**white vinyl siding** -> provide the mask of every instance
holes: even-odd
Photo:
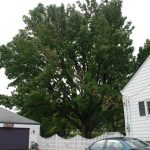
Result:
[[[126,107],[130,107],[127,109],[125,109],[125,105],[123,110],[128,110],[129,112],[124,111],[125,113],[125,120],[126,124],[129,123],[131,130],[130,128],[130,133],[127,133],[127,129],[126,131],[127,135],[137,138],[139,138],[146,141],[150,141],[150,55],[148,58],[142,66],[137,72],[127,85],[123,90],[122,92],[123,98],[123,100],[125,96],[128,101],[128,105]],[[139,109],[139,102],[142,102],[143,100],[145,107],[145,116],[140,116]]]
[[[146,86],[150,85],[150,55],[147,59],[137,72],[134,76],[125,87],[122,91],[122,94],[125,95],[131,96],[135,94],[139,94],[137,93],[139,92],[145,88],[146,88]]]
[[[139,102],[144,101],[146,104],[146,100],[150,98],[150,86],[148,86],[145,90],[140,92],[140,94],[138,94],[132,97],[129,97],[130,111],[129,109],[130,113],[128,113],[128,118],[130,118],[130,129],[131,127],[130,131],[130,133],[131,131],[130,136],[134,137],[139,138],[146,141],[150,141],[150,115],[147,115],[147,111],[145,116],[140,116],[139,113],[139,105],[138,107]],[[147,110],[146,108],[145,106],[145,110]],[[125,117],[127,114],[126,112]]]

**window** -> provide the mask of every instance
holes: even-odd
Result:
[[[124,147],[123,146],[119,141],[115,140],[108,140],[107,142],[104,150],[124,150]]]
[[[140,140],[136,139],[126,139],[125,142],[126,143],[132,147],[134,148],[132,149],[139,148],[143,148],[149,146],[148,144]]]
[[[150,114],[150,101],[147,101],[147,112],[149,116]]]
[[[100,140],[102,141],[98,141],[91,146],[90,149],[91,150],[103,150],[103,148],[105,144],[105,140]]]
[[[145,110],[145,106],[144,101],[140,101],[142,102],[139,102],[139,112],[140,116],[145,116],[146,115]]]

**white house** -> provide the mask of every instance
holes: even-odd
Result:
[[[150,141],[150,55],[143,64],[131,79],[121,92],[122,93],[124,108],[125,121],[126,133],[127,136],[139,138],[146,141]]]
[[[0,150],[17,149],[25,150],[30,148],[31,143],[33,142],[37,143],[40,131],[40,124],[37,122],[27,118],[21,116],[14,113],[3,108],[0,108]]]

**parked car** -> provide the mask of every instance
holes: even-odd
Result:
[[[109,138],[100,140],[96,142],[89,146],[86,150],[150,150],[150,144],[147,143],[135,138],[117,137],[119,138]]]

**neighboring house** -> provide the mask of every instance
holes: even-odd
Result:
[[[150,141],[150,55],[143,64],[131,79],[121,92],[122,93],[124,108],[125,124],[126,130],[126,134],[127,136],[136,137],[142,139],[146,141]]]
[[[25,150],[29,149],[32,142],[37,142],[40,130],[40,124],[37,122],[27,118],[21,116],[14,113],[3,108],[0,108],[0,150],[9,150],[7,149],[16,150]]]

